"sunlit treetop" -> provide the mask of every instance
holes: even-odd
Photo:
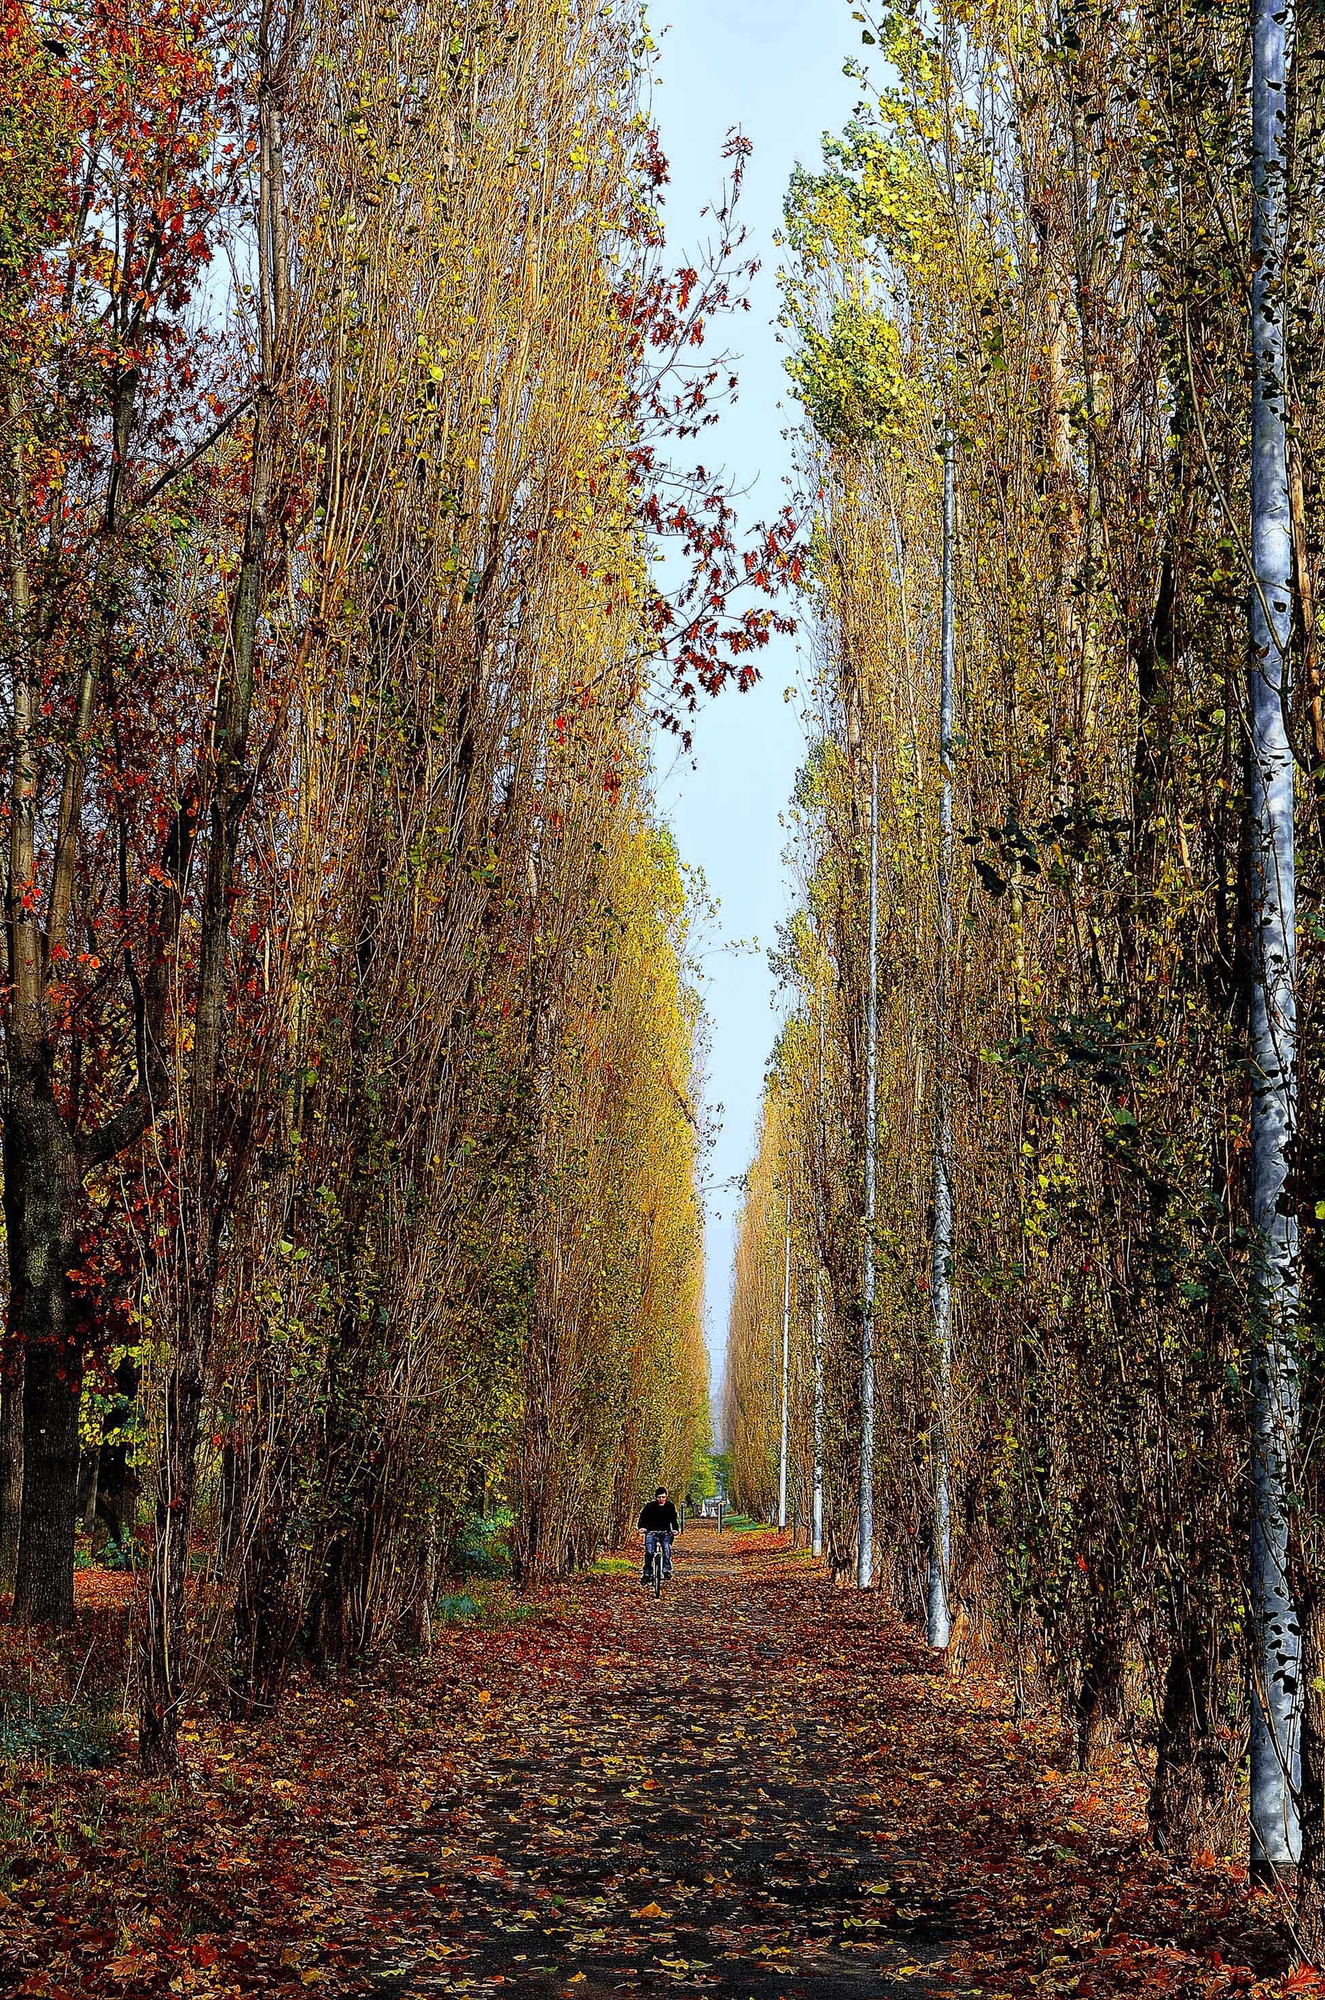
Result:
[[[905,424],[910,391],[900,363],[900,348],[897,328],[883,313],[848,299],[834,303],[827,333],[807,329],[801,348],[788,362],[788,372],[817,432],[829,443],[839,447],[875,443],[896,435]]]

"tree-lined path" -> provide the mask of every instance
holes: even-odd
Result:
[[[0,2000],[235,2000],[284,1992],[878,1994],[1324,1993],[1325,1873],[1325,6],[962,0],[688,0],[747,27],[702,211],[677,200],[654,90],[675,74],[689,126],[718,32],[674,70],[639,0],[0,0],[0,1943]],[[841,1598],[785,1539],[684,1540],[676,1589],[651,1604],[618,1551],[658,1483],[696,1505],[717,1483],[748,1522],[814,1515],[860,1589]],[[741,125],[768,62],[803,101],[807,45],[842,56],[852,113],[782,164]],[[663,808],[692,752],[724,789],[717,850],[789,897],[750,925]],[[760,1063],[775,1019],[747,1173],[717,1152],[729,1046]],[[765,312],[800,413],[782,438],[733,348]],[[759,930],[769,970],[728,1017],[708,969]],[[803,749],[794,780],[762,742],[776,686]],[[741,388],[759,441],[731,471],[722,424]],[[1006,1660],[1004,1679],[950,1638],[952,1616]],[[750,700],[722,753],[705,717]],[[737,1189],[731,1273],[713,1261]]]
[[[546,1994],[713,1993],[727,2000],[864,2000],[871,1995],[1197,1993],[1244,1991],[1277,1959],[1269,1925],[1226,1869],[1174,1869],[1148,1852],[1125,1786],[1060,1768],[1058,1725],[1012,1724],[1008,1689],[973,1672],[951,1681],[873,1595],[831,1593],[817,1564],[771,1539],[699,1531],[680,1543],[675,1588],[656,1606],[627,1572],[589,1577],[544,1597],[537,1626],[458,1635],[444,1671],[467,1691],[461,1741],[441,1755],[434,1802],[378,1871],[375,1893],[325,1959],[337,1992]]]

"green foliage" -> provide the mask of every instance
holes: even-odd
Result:
[[[807,327],[799,350],[787,361],[788,372],[817,432],[828,443],[843,449],[880,443],[899,434],[906,424],[911,398],[901,366],[897,328],[886,314],[852,299],[835,301],[826,333]]]
[[[0,1709],[0,1758],[20,1762],[47,1762],[82,1769],[99,1769],[117,1760],[123,1752],[123,1734],[118,1713],[107,1706],[94,1708],[83,1704],[52,1703],[44,1705],[32,1703]]]
[[[434,1617],[437,1622],[444,1624],[463,1623],[483,1616],[483,1606],[467,1593],[458,1595],[448,1594],[439,1597],[434,1607]]]
[[[716,1492],[717,1488],[715,1463],[712,1452],[703,1448],[697,1443],[691,1471],[685,1489],[687,1500],[696,1507]]]
[[[511,1567],[509,1539],[514,1520],[513,1511],[503,1507],[483,1516],[472,1516],[461,1524],[453,1545],[450,1565],[458,1575],[492,1578],[509,1576]]]

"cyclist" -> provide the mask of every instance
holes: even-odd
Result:
[[[644,1560],[642,1582],[646,1585],[650,1580],[650,1565],[656,1548],[661,1548],[664,1579],[671,1577],[671,1551],[673,1535],[679,1531],[679,1518],[665,1487],[659,1486],[655,1491],[653,1500],[645,1505],[639,1517],[638,1526],[644,1537]]]

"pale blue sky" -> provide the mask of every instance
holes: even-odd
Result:
[[[775,235],[790,171],[797,160],[818,164],[822,134],[844,124],[856,96],[841,67],[860,47],[848,0],[653,0],[652,21],[661,49],[655,111],[673,174],[668,196],[669,231],[677,253],[702,235],[697,215],[721,184],[721,147],[728,128],[738,124],[754,145],[744,206],[753,251],[763,259],[750,314],[737,320],[733,336],[743,355],[740,400],[702,447],[707,460],[723,463],[741,487],[752,487],[741,513],[748,520],[773,515],[787,496],[788,450],[781,433],[796,420],[773,327],[777,309]],[[714,1185],[709,1204],[707,1317],[715,1396],[719,1386],[730,1295],[733,1220],[739,1195],[727,1184],[748,1166],[765,1063],[779,1015],[766,953],[788,905],[780,821],[803,750],[799,701],[784,702],[784,690],[801,679],[800,641],[775,639],[761,656],[763,680],[750,694],[726,693],[705,709],[696,726],[693,763],[660,751],[660,798],[685,860],[700,865],[720,905],[721,930],[730,940],[758,936],[758,954],[712,954],[705,961],[712,1040],[707,1097],[725,1108],[710,1166]]]

